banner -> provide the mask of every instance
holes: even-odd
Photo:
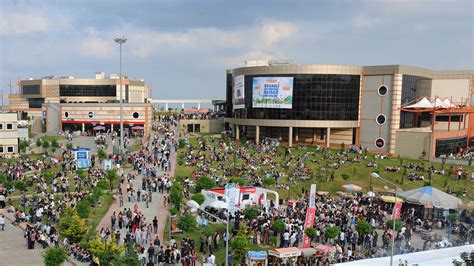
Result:
[[[274,108],[291,109],[292,107],[293,77],[254,77],[252,87],[253,95],[252,108]]]
[[[240,75],[236,77],[235,77],[233,81],[233,109],[241,109],[245,108],[245,84],[244,86],[245,81],[245,77],[244,75]]]
[[[86,168],[89,168],[90,166],[90,161],[89,157],[90,149],[88,148],[75,148],[77,149],[73,149],[74,154],[78,169]]]
[[[392,220],[398,219],[400,219],[401,210],[402,206],[402,203],[400,202],[396,202],[392,213]],[[394,218],[395,215],[395,219]]]
[[[225,195],[227,196],[228,202],[227,201],[228,207],[228,211],[233,214],[238,210],[238,206],[240,205],[240,188],[238,184],[233,183],[231,184],[227,184],[225,187]]]
[[[316,209],[316,184],[312,184],[310,188],[310,192],[309,205],[307,210],[305,222],[304,226],[304,230],[313,226],[314,224],[315,215]],[[303,244],[303,248],[309,248],[310,246],[310,241],[311,239],[305,234],[304,233]]]

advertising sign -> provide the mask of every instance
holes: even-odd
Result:
[[[240,188],[238,184],[232,183],[234,184],[227,184],[225,187],[225,195],[227,196],[228,200],[227,205],[228,203],[228,211],[233,214],[238,210],[238,208],[240,200]]]
[[[252,91],[253,89],[253,98],[252,107],[257,108],[272,108],[291,109],[292,107],[293,77],[254,77],[253,80]]]
[[[244,75],[240,75],[236,77],[235,77],[233,81],[233,109],[241,109],[245,108],[245,88],[244,84],[245,80]]]
[[[267,252],[265,251],[246,251],[246,257],[252,260],[265,260],[267,257]]]
[[[171,219],[170,226],[170,233],[173,234],[181,234],[183,232],[179,227],[178,225],[179,221],[179,217],[177,216],[171,216],[170,221]]]
[[[73,149],[75,160],[79,169],[85,168],[89,168],[90,166],[90,161],[89,157],[90,149],[88,148],[76,148],[78,149]]]
[[[111,170],[112,168],[112,160],[104,160],[103,163],[104,165],[103,166],[105,171]]]
[[[400,215],[402,206],[402,203],[400,202],[396,202],[392,213],[392,220],[394,220],[394,217],[395,215],[395,219],[400,219]]]
[[[305,222],[304,227],[304,229],[312,227],[314,223],[315,214],[316,210],[316,184],[312,184],[310,188],[310,192],[309,205],[307,210]],[[305,234],[304,233],[303,244],[303,248],[309,248],[310,246],[310,238]]]

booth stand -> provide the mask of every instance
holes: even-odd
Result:
[[[301,250],[295,247],[291,247],[287,248],[280,248],[269,250],[269,256],[271,256],[269,265],[290,266],[296,266],[298,257],[301,255]]]
[[[245,260],[246,264],[244,265],[253,266],[268,266],[267,253],[266,251],[247,251],[246,253]]]
[[[301,256],[298,262],[300,263],[297,265],[316,265],[316,259],[315,254],[316,256],[317,250],[314,248],[302,248],[300,249],[301,253]]]

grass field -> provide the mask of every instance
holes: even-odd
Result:
[[[398,184],[403,190],[407,190],[420,187],[427,185],[429,175],[428,171],[420,172],[415,172],[425,177],[425,181],[411,181],[404,175],[402,184],[403,167],[411,163],[417,164],[427,168],[432,166],[439,170],[443,167],[441,163],[433,163],[421,160],[391,157],[384,159],[376,159],[373,154],[368,154],[368,159],[358,163],[350,162],[345,163],[338,169],[332,169],[327,166],[338,161],[335,159],[328,159],[327,157],[337,157],[338,150],[331,150],[330,155],[325,158],[323,153],[316,151],[316,147],[292,148],[292,156],[296,157],[305,153],[313,151],[317,153],[313,156],[307,156],[304,166],[310,168],[312,173],[309,180],[290,185],[289,191],[285,189],[279,189],[272,185],[267,187],[275,190],[279,192],[281,198],[294,198],[300,197],[302,188],[309,188],[310,184],[316,183],[318,191],[327,191],[332,194],[343,190],[342,186],[345,184],[355,184],[361,186],[365,192],[369,191],[371,182],[374,189],[381,189],[388,184],[377,179],[371,178],[370,175],[373,171],[378,171],[382,177]],[[444,191],[453,188],[457,192],[457,196],[467,202],[474,199],[474,187],[471,180],[471,174],[474,170],[474,166],[464,166],[463,169],[467,171],[467,177],[457,181],[454,178],[454,171],[457,166],[446,164],[444,168],[447,174],[443,176],[433,173],[431,182],[432,186]],[[198,169],[194,167],[178,166],[176,170],[176,177],[182,177],[191,176],[192,172]],[[282,163],[286,160],[284,156],[284,147],[278,147],[278,156],[272,156],[272,160],[277,163]],[[285,177],[282,178],[281,182],[288,182],[288,175],[295,170],[295,166],[290,166],[288,170],[280,167],[276,169],[285,173]],[[235,169],[245,169],[247,166],[245,160],[235,160]],[[217,176],[223,173],[222,165],[214,162],[210,166],[215,169]],[[268,165],[261,165],[258,173],[262,178],[264,175],[264,171],[272,168]],[[389,166],[401,167],[401,172],[389,172],[384,169]],[[197,148],[197,137],[192,137],[189,144]],[[369,161],[373,161],[377,164],[377,168],[371,168],[366,166]],[[224,167],[228,169],[232,169],[232,162],[226,162]],[[253,147],[247,147],[250,153],[255,154],[256,152]],[[184,156],[185,151],[180,149],[178,157]],[[466,197],[462,197],[462,189],[467,189]],[[211,136],[203,136],[209,144]],[[350,177],[346,180],[342,178],[343,174]],[[348,157],[352,158],[357,155],[351,153]],[[416,171],[407,169],[406,174]],[[207,159],[209,156],[209,152],[205,152]],[[329,178],[331,174],[335,175],[333,179]]]

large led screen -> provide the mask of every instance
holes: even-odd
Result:
[[[240,75],[234,78],[233,91],[233,109],[241,109],[245,108],[245,87],[244,85],[245,77],[244,75]]]
[[[292,101],[293,85],[294,77],[254,77],[252,84],[253,91],[253,95],[252,108],[271,108],[292,109]]]

